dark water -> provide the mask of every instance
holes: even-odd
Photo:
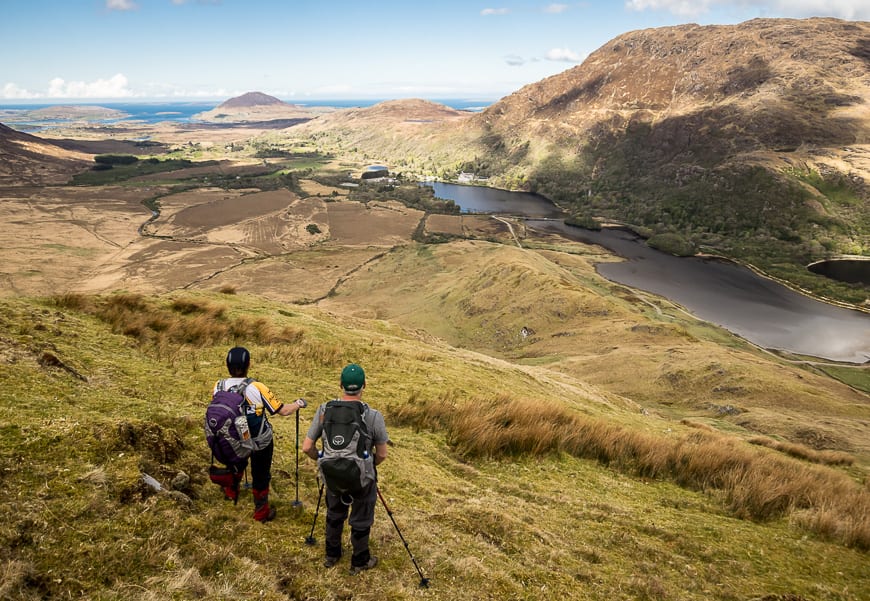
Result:
[[[859,283],[870,286],[870,260],[850,259],[836,259],[834,260],[822,261],[812,264],[808,268],[811,272],[837,280],[850,283]]]
[[[557,218],[563,216],[563,212],[545,198],[530,193],[512,192],[497,189],[478,186],[469,186],[436,182],[427,182],[423,185],[433,187],[436,197],[453,200],[465,213],[507,214],[537,218]]]
[[[849,363],[863,363],[870,360],[870,315],[816,301],[728,261],[698,258],[680,258],[654,250],[633,234],[619,230],[606,229],[598,232],[567,226],[552,212],[559,212],[551,203],[535,195],[496,191],[478,187],[441,184],[436,186],[436,196],[453,200],[465,211],[524,215],[532,217],[525,222],[531,228],[556,232],[568,238],[599,245],[624,258],[624,262],[599,264],[596,269],[603,277],[628,286],[660,295],[677,303],[699,318],[719,325],[761,347]]]

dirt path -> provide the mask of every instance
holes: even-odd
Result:
[[[519,238],[515,232],[513,225],[509,220],[498,216],[493,216],[493,220],[494,219],[506,225],[517,246],[520,248],[523,248]]]

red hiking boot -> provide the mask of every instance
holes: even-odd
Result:
[[[269,489],[267,488],[262,490],[252,489],[253,499],[254,497],[255,508],[253,516],[254,520],[262,522],[268,522],[275,518],[276,514],[276,510],[269,505],[268,499]]]

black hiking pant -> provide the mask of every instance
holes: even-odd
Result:
[[[377,502],[377,482],[373,482],[360,491],[352,494],[339,495],[326,488],[326,509],[325,548],[326,556],[338,558],[342,556],[342,536],[345,519],[351,528],[351,543],[353,551],[351,562],[351,566],[362,566],[368,563],[370,558],[369,543],[370,528],[373,523],[375,507]]]
[[[267,446],[262,449],[253,452],[250,459],[252,482],[252,489],[260,491],[267,491],[269,487],[271,479],[271,467],[273,458],[274,444],[272,440]]]

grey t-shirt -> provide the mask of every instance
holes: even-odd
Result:
[[[360,401],[365,407],[363,417],[372,440],[372,452],[375,444],[382,444],[387,443],[389,439],[383,415],[377,410],[370,407],[365,403]],[[312,419],[312,422],[307,434],[307,437],[315,441],[322,437],[324,414],[327,403],[323,403],[318,408]]]

